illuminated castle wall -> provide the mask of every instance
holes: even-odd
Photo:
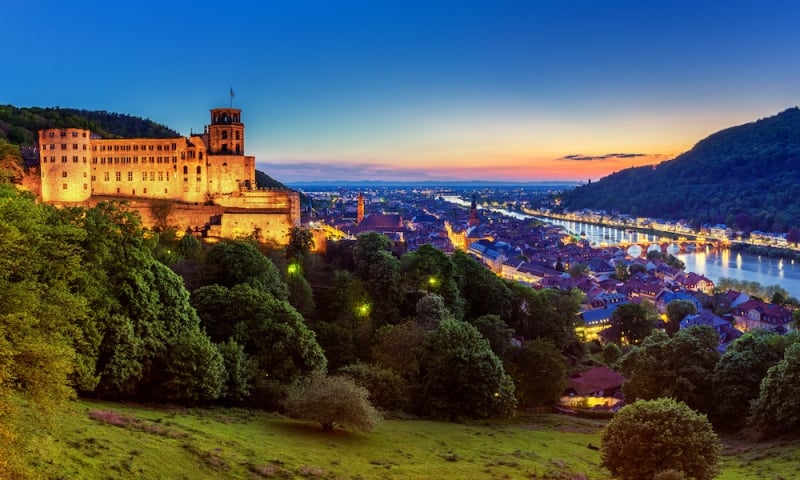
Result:
[[[221,218],[222,236],[247,234],[257,230],[264,236],[284,242],[290,226],[300,226],[299,194],[290,190],[257,191],[255,179],[255,157],[244,155],[244,125],[241,121],[241,110],[232,108],[211,109],[211,121],[202,134],[166,139],[102,139],[94,137],[89,130],[74,128],[53,128],[39,131],[41,194],[43,201],[56,204],[93,203],[98,197],[119,197],[127,199],[169,200],[186,204],[217,207],[208,217]],[[198,226],[198,216],[176,219],[179,228]],[[145,221],[149,217],[142,211]]]

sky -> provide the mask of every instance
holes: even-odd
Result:
[[[210,108],[232,106],[242,109],[246,154],[256,156],[257,168],[285,183],[331,180],[469,180],[506,181],[595,180],[621,169],[669,160],[715,131],[776,114],[800,103],[800,1],[667,1],[563,0],[543,1],[330,0],[240,1],[173,0],[105,1],[1,0],[4,73],[0,77],[0,104],[104,110],[149,118],[188,136],[210,122]]]

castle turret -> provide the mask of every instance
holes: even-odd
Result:
[[[211,124],[207,126],[208,138],[208,153],[211,155],[221,154],[222,155],[244,155],[244,126],[241,120],[241,110],[232,108],[217,108],[211,110]]]
[[[74,128],[52,128],[39,131],[41,190],[42,199],[46,202],[79,202],[88,200],[92,193],[91,164],[91,134],[89,130]]]

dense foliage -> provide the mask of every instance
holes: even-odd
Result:
[[[719,472],[720,443],[705,415],[698,414],[682,403],[667,398],[648,401],[638,401],[622,408],[605,428],[602,437],[602,461],[615,478],[622,480],[637,480],[650,479],[662,472],[675,469],[687,478],[699,480],[711,480]]]
[[[697,225],[703,223],[722,223],[746,231],[758,230],[784,232],[800,224],[800,110],[795,106],[775,116],[720,131],[699,142],[689,151],[672,160],[655,165],[625,169],[566,193],[561,200],[566,209],[593,208],[659,218],[690,219]]]
[[[0,138],[7,139],[9,143],[17,145],[34,145],[38,138],[37,130],[48,128],[81,128],[89,130],[103,138],[174,138],[180,136],[177,132],[150,120],[124,114],[113,113],[104,111],[92,111],[68,108],[15,107],[10,105],[0,105]]]
[[[372,405],[368,399],[369,392],[364,388],[356,384],[351,378],[344,376],[328,376],[318,373],[311,376],[305,384],[288,398],[285,403],[287,413],[296,418],[318,422],[325,431],[331,431],[338,425],[344,426],[364,431],[370,431],[375,428],[381,419],[381,415]]]

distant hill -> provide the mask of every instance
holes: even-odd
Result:
[[[274,179],[265,173],[257,169],[255,173],[256,179],[256,184],[258,188],[274,188],[287,189],[286,185]]]
[[[643,216],[690,220],[696,224],[709,223],[722,223],[748,231],[757,230],[784,232],[791,228],[800,227],[800,109],[793,107],[775,116],[720,131],[700,141],[689,151],[671,160],[652,166],[629,168],[568,192],[562,199],[563,208],[571,210],[584,208],[601,209]]]

